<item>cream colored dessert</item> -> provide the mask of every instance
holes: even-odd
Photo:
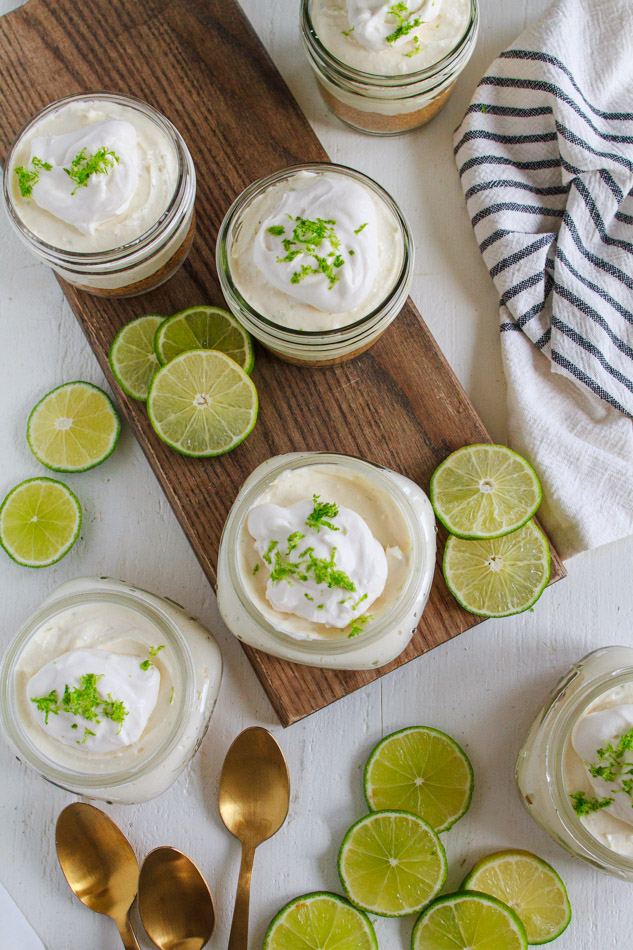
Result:
[[[404,245],[400,224],[386,202],[361,182],[332,170],[314,172],[302,170],[290,177],[271,185],[244,208],[230,249],[229,268],[233,282],[242,296],[256,312],[281,326],[306,331],[322,331],[348,326],[378,308],[386,299],[398,280],[403,265]]]
[[[133,242],[156,224],[173,198],[179,175],[178,158],[174,145],[161,127],[138,109],[105,99],[94,98],[69,101],[31,126],[19,142],[12,157],[10,173],[10,188],[15,209],[23,223],[39,240],[58,249],[85,254],[107,251]]]
[[[320,465],[285,471],[263,492],[243,523],[239,544],[239,563],[244,586],[253,604],[275,628],[296,637],[314,638],[348,638],[364,636],[397,601],[411,570],[411,535],[401,509],[389,494],[359,474],[334,465]]]
[[[312,0],[310,10],[313,25],[319,40],[332,56],[348,66],[363,72],[383,76],[408,74],[420,71],[432,66],[450,54],[464,36],[469,25],[471,12],[471,0],[403,0],[397,3],[378,0]]]
[[[586,709],[574,726],[564,753],[563,770],[565,784],[580,820],[594,838],[604,846],[619,854],[633,857],[633,681],[608,690]]]
[[[169,732],[175,713],[174,695],[178,678],[175,660],[166,644],[160,642],[160,631],[149,619],[124,605],[87,603],[68,608],[40,626],[26,645],[16,665],[15,682],[19,716],[33,743],[41,752],[60,766],[98,773],[128,768],[160,743]]]

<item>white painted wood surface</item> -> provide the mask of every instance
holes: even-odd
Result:
[[[101,469],[65,479],[82,499],[85,515],[81,540],[61,564],[40,572],[23,569],[0,556],[0,640],[5,646],[24,619],[57,584],[80,574],[108,574],[173,597],[203,619],[219,640],[226,664],[219,704],[199,755],[178,782],[156,801],[135,807],[105,807],[131,840],[139,856],[167,842],[188,851],[207,876],[216,899],[218,925],[210,947],[226,947],[239,859],[238,845],[223,829],[216,808],[219,771],[226,748],[241,729],[256,722],[272,729],[289,759],[293,792],[289,819],[280,833],[261,848],[256,859],[252,906],[252,948],[260,947],[268,920],[288,899],[312,889],[339,889],[335,858],[344,830],[365,811],[361,787],[362,764],[378,738],[410,723],[431,724],[456,736],[472,757],[477,785],[470,812],[444,837],[450,861],[449,887],[456,886],[476,859],[498,847],[528,847],[553,863],[566,881],[574,909],[573,923],[557,945],[562,950],[620,950],[633,924],[630,886],[604,876],[568,856],[523,813],[513,782],[514,760],[529,724],[556,678],[576,659],[597,646],[632,641],[631,540],[581,556],[569,564],[570,577],[545,594],[534,613],[485,624],[306,721],[282,731],[239,646],[219,621],[214,597],[131,433],[125,427],[116,453]],[[482,0],[482,26],[477,50],[446,109],[429,127],[409,136],[383,141],[353,133],[328,115],[317,93],[298,41],[297,0],[242,0],[246,11],[333,160],[357,167],[380,181],[406,209],[419,247],[412,296],[495,439],[504,440],[505,412],[495,293],[472,236],[452,156],[451,138],[480,76],[496,54],[545,8],[546,0]],[[0,214],[0,308],[1,332],[0,495],[24,478],[44,473],[30,454],[23,434],[29,410],[41,395],[60,382],[81,378],[104,384],[97,364],[51,273],[27,255]],[[58,812],[74,797],[48,785],[20,764],[2,741],[0,755],[0,879],[17,900],[48,950],[114,950],[120,946],[113,924],[82,907],[69,892],[56,863],[53,831]],[[376,923],[382,950],[408,947],[412,919]],[[16,6],[15,0],[0,0],[0,14]]]

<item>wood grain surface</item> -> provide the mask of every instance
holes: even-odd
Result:
[[[290,451],[326,450],[361,456],[403,472],[427,489],[432,470],[452,450],[464,444],[488,440],[487,433],[411,301],[375,346],[359,359],[315,372],[282,363],[257,346],[254,377],[260,396],[260,416],[253,434],[231,454],[214,460],[190,460],[165,447],[151,430],[143,405],[126,397],[111,375],[106,354],[117,331],[127,321],[145,312],[171,313],[197,303],[223,304],[214,266],[215,239],[220,221],[231,202],[249,182],[285,165],[328,158],[235,0],[86,0],[80,6],[67,0],[29,0],[26,6],[0,19],[0,153],[5,154],[15,133],[34,112],[54,99],[76,92],[99,89],[133,94],[151,102],[176,124],[190,147],[198,173],[197,233],[188,261],[166,285],[141,297],[118,301],[86,295],[63,284],[64,291],[115,393],[121,409],[139,441],[210,582],[214,584],[220,534],[229,509],[244,478],[267,457]],[[407,650],[389,666],[366,672],[325,671],[291,664],[244,647],[283,726],[296,721],[472,627],[479,619],[461,610],[448,592],[438,568],[431,595],[418,630]],[[566,572],[554,552],[552,581]],[[440,534],[438,565],[444,549]]]

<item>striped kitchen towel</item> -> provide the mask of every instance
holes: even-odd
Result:
[[[455,156],[476,238],[500,297],[501,336],[509,403],[509,442],[533,460],[546,488],[542,515],[564,557],[633,533],[633,288],[633,0],[556,0],[543,17],[494,62],[480,83],[455,139]]]

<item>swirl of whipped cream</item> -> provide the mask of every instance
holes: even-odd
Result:
[[[159,670],[152,663],[145,670],[141,667],[144,657],[113,653],[99,649],[81,648],[64,653],[47,663],[29,679],[26,690],[32,719],[51,737],[64,744],[80,748],[90,754],[106,753],[131,745],[140,739],[157,703],[161,678]],[[72,690],[81,687],[81,678],[87,674],[94,674],[99,678],[96,685],[99,695],[107,700],[123,702],[126,714],[120,723],[97,711],[97,719],[86,719],[63,710],[47,713],[29,700],[49,696],[54,689],[60,701],[67,686]]]
[[[403,0],[384,3],[380,0],[347,0],[348,16],[350,28],[356,41],[368,50],[381,51],[400,46],[412,40],[415,26],[419,26],[435,18],[439,13],[442,0]],[[405,31],[389,42],[387,38],[394,35],[400,25],[405,26]]]
[[[326,313],[343,313],[360,306],[372,289],[379,262],[377,224],[375,206],[365,187],[347,177],[306,174],[290,185],[273,209],[261,223],[253,244],[253,259],[258,269],[268,282],[291,297]]]
[[[388,564],[384,549],[363,518],[351,509],[339,507],[336,515],[314,528],[306,523],[314,507],[314,501],[302,500],[288,507],[268,503],[256,506],[249,513],[247,523],[249,532],[255,541],[255,547],[271,574],[266,586],[266,597],[274,610],[295,615],[316,623],[342,629],[367,611],[384,590],[388,572]],[[312,566],[316,560],[320,565],[331,564],[337,572],[344,572],[346,587],[337,586],[334,575],[321,577]],[[286,575],[274,580],[276,573]]]
[[[31,143],[31,161],[36,157],[52,166],[51,170],[42,170],[32,190],[32,199],[39,207],[76,228],[85,235],[92,235],[98,227],[127,209],[136,191],[139,175],[139,161],[137,153],[137,134],[133,123],[120,119],[108,119],[73,131],[55,135],[35,137]],[[95,172],[88,177],[85,184],[79,187],[66,171],[80,152],[85,149],[86,159],[103,147],[115,153],[118,162],[114,160],[106,172]]]

